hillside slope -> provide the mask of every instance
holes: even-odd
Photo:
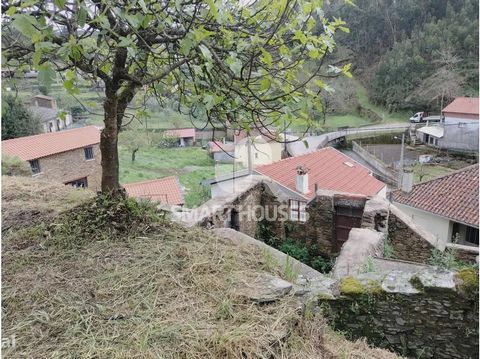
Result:
[[[78,226],[88,233],[94,233],[87,228],[95,225],[97,218],[79,224],[75,214],[96,206],[95,202],[79,198],[83,205],[61,215],[51,226],[40,224],[35,218],[53,210],[63,203],[62,210],[74,207],[75,202],[62,199],[83,196],[73,189],[24,178],[21,183],[14,178],[3,177],[3,208],[13,208],[24,198],[29,207],[28,212],[34,226],[21,229],[13,223],[15,219],[8,213],[4,218],[10,229],[4,232],[2,260],[3,264],[2,337],[9,338],[15,335],[15,347],[4,348],[4,357],[148,358],[398,358],[393,354],[382,350],[369,348],[365,341],[352,343],[327,328],[322,318],[311,313],[301,314],[296,296],[288,295],[275,302],[258,305],[241,294],[254,277],[267,272],[281,277],[284,271],[266,256],[252,248],[242,249],[201,229],[188,230],[163,219],[151,224],[144,234],[127,237],[104,237],[76,246],[62,246],[49,239],[62,226]],[[74,218],[61,224],[59,218]],[[27,220],[22,217],[22,225],[28,225]]]

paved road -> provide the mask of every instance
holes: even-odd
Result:
[[[411,125],[408,123],[393,123],[391,124],[374,125],[356,128],[349,128],[349,129],[331,132],[316,136],[309,136],[301,140],[287,144],[287,150],[291,156],[297,156],[311,152],[326,146],[329,142],[344,136],[358,134],[373,134],[377,132],[395,131],[403,129],[408,129]]]

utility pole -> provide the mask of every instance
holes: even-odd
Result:
[[[404,141],[405,135],[406,134],[402,133],[401,148],[400,156],[399,169],[400,176],[399,181],[399,183],[402,183],[403,171],[404,153]]]
[[[249,175],[252,175],[253,173],[252,153],[251,150],[252,144],[251,137],[252,136],[248,135],[247,140],[247,147],[248,171]]]

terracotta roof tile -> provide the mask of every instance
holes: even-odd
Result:
[[[176,177],[172,176],[159,179],[150,180],[142,182],[127,184],[123,185],[128,195],[137,198],[146,198],[166,204],[180,205],[184,204],[183,194],[178,180]]]
[[[438,178],[414,185],[412,191],[407,194],[397,190],[393,195],[393,201],[413,207],[445,217],[466,224],[478,227],[479,223],[479,191],[478,164],[476,164]]]
[[[307,168],[309,177],[309,192],[306,197],[313,198],[316,183],[320,189],[324,189],[354,194],[369,195],[375,195],[386,185],[372,176],[367,168],[332,147],[327,147],[320,150],[303,155],[289,158],[267,165],[260,166],[255,168],[257,172],[269,177],[296,192],[295,177],[296,179],[296,167],[301,166]]]
[[[462,114],[479,115],[479,98],[458,97],[441,111],[444,113],[457,113]]]
[[[166,134],[170,136],[180,138],[184,138],[195,137],[195,129],[193,128],[187,128],[183,129],[173,129],[165,131]]]
[[[2,141],[2,152],[8,155],[17,156],[26,161],[46,157],[51,155],[89,146],[100,143],[100,132],[98,128],[94,126],[89,126],[80,128],[36,135]]]

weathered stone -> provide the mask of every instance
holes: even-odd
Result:
[[[351,228],[348,239],[343,245],[339,256],[338,256],[333,269],[333,278],[341,278],[350,275],[360,273],[364,268],[364,266],[368,258],[376,255],[380,248],[383,247],[383,234],[372,229],[356,228]]]
[[[290,292],[292,288],[292,284],[282,279],[267,273],[257,273],[248,275],[248,283],[244,281],[242,287],[237,288],[237,294],[244,296],[253,301],[259,303],[273,302],[283,297]]]
[[[410,280],[412,277],[412,273],[406,273],[398,271],[392,271],[386,275],[381,285],[382,289],[387,292],[392,293],[415,294],[419,293],[419,290],[415,288],[412,284]]]
[[[443,270],[439,268],[431,269],[433,268],[426,268],[414,276],[418,279],[422,286],[426,289],[440,289],[455,290],[454,272]]]

